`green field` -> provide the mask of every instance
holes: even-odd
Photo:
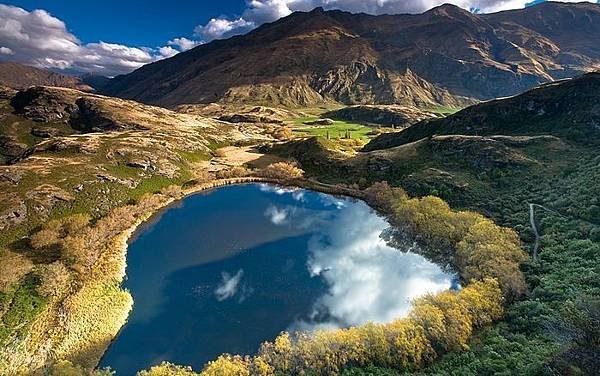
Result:
[[[328,133],[331,140],[332,139],[346,139],[348,133],[351,139],[359,139],[366,142],[372,137],[369,133],[373,132],[374,128],[355,123],[343,121],[335,121],[333,125],[327,126],[306,125],[303,123],[317,120],[320,118],[312,116],[310,117],[302,117],[291,120],[293,132],[299,135],[323,137],[326,138]]]

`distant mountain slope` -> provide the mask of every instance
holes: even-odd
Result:
[[[484,15],[476,15],[452,5],[444,5],[419,15],[390,15],[376,16],[318,9],[307,13],[297,12],[276,22],[264,25],[246,35],[202,45],[168,59],[147,65],[130,74],[114,78],[104,89],[107,94],[168,106],[187,103],[230,102],[263,103],[301,106],[334,101],[350,104],[386,104],[459,106],[470,103],[464,97],[483,99],[512,95],[551,80],[574,76],[600,67],[600,5],[588,3],[569,4],[559,3],[545,3],[524,9]]]
[[[85,83],[78,77],[65,75],[47,70],[12,62],[0,62],[0,85],[6,86],[16,89],[24,89],[33,86],[52,86],[63,87],[87,91],[94,90],[89,84]]]
[[[364,151],[370,151],[398,146],[436,135],[475,135],[479,136],[506,135],[514,136],[548,134],[583,143],[591,143],[600,141],[600,72],[586,74],[580,77],[548,84],[514,97],[494,100],[472,106],[445,118],[417,123],[401,132],[381,135],[365,146]]]

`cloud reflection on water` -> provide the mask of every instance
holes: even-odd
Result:
[[[312,213],[301,208],[293,208],[279,209],[287,212],[286,221],[293,226],[306,226],[310,224],[315,234],[311,238],[308,245],[309,259],[306,266],[315,278],[323,278],[329,287],[328,292],[315,302],[310,320],[298,321],[291,325],[290,330],[306,329],[311,330],[324,328],[345,327],[372,322],[389,322],[407,314],[413,299],[428,293],[433,293],[449,289],[455,277],[440,267],[408,249],[400,250],[388,246],[381,236],[383,230],[389,226],[385,220],[377,215],[363,202],[346,202],[330,195],[319,195],[322,202],[336,207],[335,214],[325,222],[312,217]]]
[[[235,275],[231,275],[226,272],[222,272],[222,282],[217,287],[214,292],[216,297],[218,301],[223,301],[228,299],[232,297],[237,293],[239,284],[244,274],[243,269],[240,269]]]

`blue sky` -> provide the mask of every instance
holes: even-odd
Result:
[[[245,33],[266,22],[272,22],[295,11],[309,11],[320,5],[325,8],[373,14],[419,13],[444,3],[451,3],[469,10],[475,10],[486,13],[525,7],[532,0],[216,0],[174,0],[170,1],[152,0],[106,0],[102,1],[80,0],[0,0],[0,61],[14,61],[39,67],[68,72],[94,73],[109,76],[127,73],[146,64],[172,56],[206,42]]]
[[[76,35],[84,43],[96,42],[100,40],[136,46],[161,46],[168,40],[183,36],[191,36],[195,26],[207,23],[211,18],[228,15],[241,14],[245,7],[245,0],[220,0],[216,1],[184,0],[163,1],[159,0],[105,0],[101,1],[85,0],[14,0],[6,3],[30,10],[37,9],[43,9],[65,22],[69,31]]]

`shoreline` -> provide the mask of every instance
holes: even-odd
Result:
[[[119,270],[118,286],[120,290],[128,294],[131,299],[131,305],[127,308],[127,312],[120,312],[118,321],[119,325],[118,331],[115,334],[102,349],[101,353],[95,355],[93,367],[95,370],[101,362],[107,350],[117,337],[121,330],[126,325],[134,303],[133,299],[127,290],[123,290],[122,286],[126,273],[127,262],[126,259],[130,240],[142,226],[149,222],[152,218],[168,208],[175,203],[193,195],[210,190],[227,186],[257,183],[262,183],[311,190],[327,194],[344,196],[362,200],[364,199],[364,194],[359,190],[326,184],[311,180],[305,179],[298,179],[287,181],[279,179],[267,178],[252,176],[247,177],[220,179],[194,186],[182,191],[181,195],[175,197],[171,197],[158,207],[140,216],[133,225],[122,231],[114,238],[110,241],[115,245],[115,251],[118,252],[118,259],[122,261]]]

